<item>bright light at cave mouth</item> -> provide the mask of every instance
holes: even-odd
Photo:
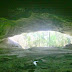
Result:
[[[13,43],[16,47],[26,49],[34,47],[62,47],[66,45],[67,44],[71,44],[72,42],[72,37],[68,35],[58,32],[54,31],[37,31],[37,32],[23,33],[19,35],[14,35],[16,36],[10,37],[8,38],[9,42],[11,42],[12,45]]]

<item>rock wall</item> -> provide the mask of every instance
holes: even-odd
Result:
[[[18,43],[9,39],[5,39],[1,41],[0,42],[0,48],[22,48]]]

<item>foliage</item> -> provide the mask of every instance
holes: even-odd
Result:
[[[0,72],[35,72],[33,71],[40,72],[72,72],[72,55],[68,54],[63,54],[65,55],[60,54],[62,55],[53,55],[45,56],[41,59],[37,59],[38,62],[39,60],[38,66],[36,67],[34,66],[32,60],[34,60],[34,57],[33,56],[27,57],[23,57],[19,58],[14,55],[12,56],[13,55],[9,56],[5,55],[4,56],[0,56]],[[39,56],[40,58],[40,55]]]
[[[68,36],[58,32],[52,31],[48,32],[50,31],[42,32],[43,31],[39,32],[27,33],[22,34],[24,38],[24,39],[27,43],[27,46],[30,47],[61,47],[66,45],[67,44],[71,43],[72,39],[71,40]],[[49,35],[49,33],[50,33],[50,34]]]

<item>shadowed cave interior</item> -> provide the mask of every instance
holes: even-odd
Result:
[[[42,1],[38,0],[33,1],[33,0],[13,0],[5,0],[7,1],[1,0],[0,3],[0,72],[72,72],[72,1],[70,0],[47,0]]]

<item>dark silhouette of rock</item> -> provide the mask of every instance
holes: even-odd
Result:
[[[72,44],[69,44],[65,45],[65,49],[66,48],[72,49]]]

